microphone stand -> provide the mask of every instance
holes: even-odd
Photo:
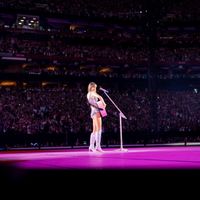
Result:
[[[127,152],[128,150],[123,148],[123,144],[122,129],[122,118],[127,119],[127,118],[123,113],[114,102],[109,95],[108,95],[106,90],[102,90],[104,93],[113,104],[119,112],[119,118],[120,132],[120,151],[124,151]]]

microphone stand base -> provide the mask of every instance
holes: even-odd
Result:
[[[128,152],[128,149],[121,148],[119,149],[115,150],[117,151],[124,152]]]

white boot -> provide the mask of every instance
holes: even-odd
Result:
[[[101,147],[101,133],[102,135],[101,131],[102,133],[101,129],[98,133],[97,131],[96,138],[96,151],[103,152],[103,151]]]
[[[95,137],[97,134],[92,132],[90,136],[90,142],[89,151],[95,152],[96,151],[94,145],[95,141]]]

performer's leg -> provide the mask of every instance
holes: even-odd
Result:
[[[90,136],[90,142],[89,151],[95,152],[96,150],[94,144],[95,146],[95,142],[97,133],[97,118],[95,115],[92,119],[93,123],[93,130]]]
[[[101,129],[97,132],[96,137],[96,151],[103,152],[103,151],[101,147],[101,140],[102,134],[102,130]]]
[[[98,129],[96,136],[96,151],[103,152],[103,150],[101,148],[101,143],[102,129],[102,119],[100,115],[100,113],[97,119],[97,131]]]
[[[92,132],[90,135],[90,142],[89,151],[94,151],[92,152],[96,151],[94,146],[97,133],[96,132]]]

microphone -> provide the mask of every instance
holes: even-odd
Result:
[[[104,92],[108,93],[108,90],[104,89],[101,87],[99,89]]]

